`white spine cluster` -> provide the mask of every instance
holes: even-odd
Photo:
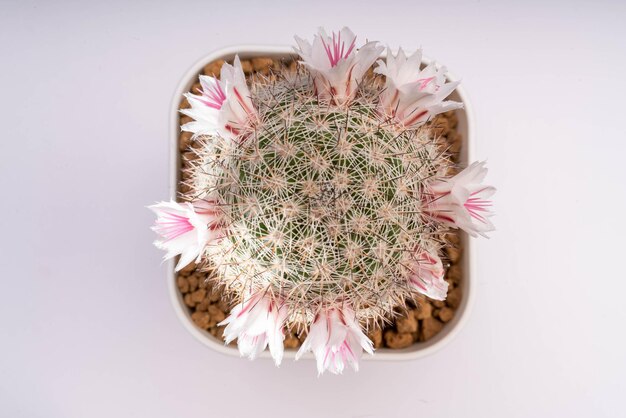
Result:
[[[398,129],[380,117],[377,111],[379,84],[373,79],[362,85],[360,93],[348,106],[336,107],[314,96],[307,72],[284,78],[280,73],[269,79],[256,79],[251,94],[261,121],[256,129],[246,132],[233,140],[213,137],[201,139],[207,143],[197,151],[200,157],[191,170],[192,190],[187,199],[210,194],[218,200],[229,230],[227,238],[207,247],[207,256],[226,291],[245,292],[267,290],[288,303],[288,320],[297,323],[312,318],[318,309],[351,306],[358,320],[365,323],[377,322],[391,316],[395,308],[414,298],[415,291],[408,280],[420,248],[427,248],[436,253],[442,244],[438,239],[448,227],[432,221],[423,213],[422,200],[427,182],[447,169],[450,164],[443,145],[424,127]]]

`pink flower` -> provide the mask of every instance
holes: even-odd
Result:
[[[486,162],[474,162],[468,167],[450,179],[436,181],[429,185],[425,211],[437,220],[456,228],[461,228],[475,238],[479,234],[486,237],[485,233],[495,229],[489,218],[493,213],[489,210],[493,203],[488,198],[496,192],[494,187],[481,184],[488,171],[484,166]]]
[[[194,121],[184,124],[180,129],[199,135],[217,135],[220,131],[219,123],[220,113],[226,99],[225,93],[221,81],[215,78],[202,75],[199,78],[202,89],[199,96],[190,93],[184,94],[190,104],[191,108],[181,110],[182,113],[194,119]]]
[[[333,101],[338,104],[343,104],[354,97],[357,86],[368,69],[380,55],[384,47],[377,46],[377,42],[368,42],[357,50],[356,45],[356,37],[349,28],[345,27],[337,34],[333,32],[330,38],[321,27],[314,39],[312,45],[307,41],[295,36],[298,47],[294,49],[302,58],[302,63],[308,68],[312,75],[316,92],[320,98]]]
[[[408,278],[410,283],[418,292],[427,296],[432,299],[439,300],[445,300],[448,288],[448,284],[444,279],[445,271],[441,260],[435,252],[428,251],[420,247],[416,253],[416,259],[411,264],[411,271]]]
[[[223,236],[220,228],[219,213],[215,202],[210,200],[202,200],[192,203],[162,202],[148,207],[157,214],[157,219],[152,229],[162,238],[153,244],[159,248],[167,251],[165,259],[170,259],[177,255],[182,255],[175,269],[177,272],[194,260],[199,261],[205,247],[210,241],[219,239]]]
[[[317,314],[310,328],[306,339],[296,355],[297,360],[306,352],[312,351],[316,357],[318,373],[322,374],[326,369],[335,374],[341,374],[346,363],[350,364],[354,370],[358,371],[358,363],[363,350],[373,355],[373,344],[368,337],[364,334],[355,318],[355,313],[348,307],[340,308],[330,308]]]
[[[250,94],[239,58],[236,55],[233,66],[227,63],[222,66],[220,79],[202,75],[199,78],[202,89],[199,95],[188,93],[184,95],[192,107],[180,111],[195,120],[182,126],[183,130],[199,135],[219,135],[232,138],[236,137],[248,126],[256,121],[257,113],[250,98]]]
[[[408,58],[400,47],[398,54],[394,57],[388,48],[387,61],[379,60],[375,72],[386,76],[386,87],[380,98],[381,111],[385,116],[393,118],[405,127],[415,126],[425,122],[434,115],[462,107],[462,103],[444,100],[456,87],[459,83],[458,81],[447,83],[445,78],[446,68],[442,67],[438,68],[434,62],[430,64],[421,71],[422,52],[418,50]]]
[[[233,308],[229,316],[218,325],[227,325],[224,331],[224,337],[227,344],[237,338],[238,347],[241,355],[254,359],[269,345],[270,352],[277,366],[281,363],[284,351],[283,343],[284,338],[283,326],[287,316],[287,308],[280,305],[262,292],[258,292]]]

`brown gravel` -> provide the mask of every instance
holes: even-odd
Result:
[[[418,331],[418,325],[419,327],[418,321],[412,311],[408,311],[406,316],[396,318],[396,328],[399,333],[405,334],[405,333],[409,334],[414,333]]]
[[[433,317],[422,320],[420,330],[419,337],[419,341],[427,341],[439,332],[443,328],[444,324],[440,321]]]
[[[221,68],[225,61],[220,59],[210,63],[204,66],[203,70],[203,74],[209,76],[215,76],[219,77]]]
[[[414,312],[415,318],[418,320],[423,320],[432,316],[433,305],[427,301],[425,300],[421,300],[417,308]]]
[[[453,231],[445,236],[454,246],[445,249],[446,261],[449,265],[446,276],[449,286],[447,301],[434,301],[427,298],[420,299],[416,304],[408,303],[413,307],[400,315],[382,329],[378,327],[371,329],[368,334],[375,348],[399,349],[408,347],[413,344],[426,341],[433,337],[454,318],[455,312],[462,300],[460,283],[463,278],[463,271],[460,263],[463,256],[463,249],[459,234]],[[225,319],[229,310],[229,304],[220,298],[220,294],[211,288],[205,272],[196,271],[196,265],[192,263],[180,271],[176,279],[176,283],[185,303],[189,308],[193,322],[200,328],[206,330],[221,341],[224,330],[216,325]],[[462,137],[456,130],[458,121],[454,112],[438,115],[431,123],[435,134],[445,137],[454,161],[458,161],[458,154],[463,143]],[[248,60],[242,60],[242,66],[246,75],[252,77],[258,73],[266,75],[273,69],[285,65],[295,70],[295,61],[280,61],[264,57],[259,57]],[[181,168],[185,167],[187,163],[195,158],[195,154],[191,151],[191,133],[181,132],[179,139],[179,149],[181,153]],[[303,342],[306,334],[297,334],[287,331],[284,343],[286,349],[297,349]],[[218,60],[204,66],[202,74],[219,77],[220,69],[224,61]],[[189,108],[189,103],[182,98],[179,108]],[[181,114],[180,121],[181,125],[192,120]],[[188,191],[188,186],[181,184],[178,192]],[[192,88],[192,93],[200,86],[196,83]],[[455,174],[455,169],[449,174]]]
[[[437,310],[435,314],[441,321],[445,323],[450,321],[454,316],[454,309],[453,309],[449,307],[444,307],[442,308]]]
[[[408,333],[400,333],[393,329],[386,329],[384,332],[384,338],[385,346],[391,348],[395,349],[399,349],[408,347],[413,344],[415,340],[412,334]]]
[[[287,332],[284,342],[284,347],[287,349],[293,349],[298,348],[301,344],[300,340],[292,333],[290,331],[288,334]]]
[[[373,343],[375,349],[381,348],[383,345],[383,332],[381,328],[377,326],[377,328],[371,331],[368,335],[368,336]]]

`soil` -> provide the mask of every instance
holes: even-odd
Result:
[[[376,348],[402,349],[417,343],[426,341],[438,334],[453,318],[462,300],[461,283],[463,276],[461,261],[463,254],[460,237],[456,232],[451,232],[448,240],[455,245],[446,248],[444,262],[447,266],[446,279],[449,285],[448,295],[446,301],[437,301],[424,297],[408,304],[411,308],[401,313],[382,328],[374,326],[368,335]],[[230,309],[229,304],[222,299],[218,291],[212,289],[207,272],[201,272],[193,262],[179,272],[176,281],[179,290],[196,326],[207,331],[222,341],[223,328],[216,324],[225,319]],[[449,145],[449,151],[457,162],[463,140],[456,128],[458,122],[454,111],[436,116],[430,123],[435,134],[444,137]],[[243,70],[250,79],[257,74],[269,74],[272,69],[278,69],[284,66],[295,68],[296,63],[293,59],[278,60],[261,57],[241,61]],[[183,169],[189,160],[196,156],[189,148],[195,145],[191,142],[191,133],[181,132],[179,138],[179,147],[181,162],[181,170],[179,178],[184,179]],[[297,349],[307,336],[287,331],[284,343],[286,349]],[[206,65],[203,69],[203,74],[217,77],[224,60],[217,60]],[[179,109],[190,107],[186,99],[182,99]],[[191,92],[197,93],[201,86],[197,83],[192,86]],[[181,125],[190,121],[188,117],[181,115],[180,120]],[[179,184],[179,192],[185,192],[186,185]]]

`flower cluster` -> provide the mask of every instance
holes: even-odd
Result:
[[[356,372],[358,368],[358,363],[363,351],[373,355],[373,345],[369,338],[364,334],[355,318],[355,314],[349,305],[338,308],[331,308],[321,311],[315,316],[306,339],[296,355],[296,359],[300,358],[305,352],[312,351],[316,357],[318,373],[322,374],[326,369],[335,374],[341,374],[347,362]]]
[[[380,107],[383,114],[393,119],[404,126],[414,126],[425,122],[435,115],[462,107],[462,103],[443,100],[455,89],[460,81],[446,82],[445,74],[446,68],[437,66],[434,61],[421,70],[422,56],[421,50],[417,50],[414,54],[407,58],[401,47],[395,57],[389,49],[386,61],[379,60],[375,72],[384,75],[386,79],[386,87],[381,96]]]
[[[195,120],[182,126],[183,131],[191,132],[195,135],[219,135],[232,138],[238,137],[244,129],[255,121],[256,111],[250,99],[250,94],[242,68],[238,55],[234,61],[234,66],[226,63],[222,66],[220,79],[201,75],[199,78],[202,89],[198,95],[189,93],[184,94],[192,107],[180,111]]]
[[[232,309],[230,315],[218,325],[227,325],[224,331],[224,337],[227,344],[237,338],[238,347],[242,356],[247,356],[252,360],[269,345],[270,352],[277,366],[281,363],[284,351],[283,344],[284,336],[283,327],[287,314],[286,307],[281,307],[278,302],[260,292],[250,296]]]
[[[333,33],[330,38],[322,28],[315,37],[312,44],[296,36],[295,38],[299,48],[294,49],[302,57],[302,62],[310,71],[314,84],[316,94],[325,99],[330,99],[339,104],[344,103],[353,98],[356,93],[358,85],[369,68],[381,54],[383,47],[377,45],[377,42],[368,42],[357,50],[356,45],[356,37],[349,28],[344,28],[337,34]]]
[[[193,261],[199,262],[205,248],[209,243],[223,238],[224,231],[221,227],[219,208],[215,201],[207,199],[196,201],[192,203],[162,202],[149,207],[157,214],[157,219],[152,229],[161,237],[155,242],[155,246],[166,251],[165,260],[181,255],[175,269],[178,271]]]
[[[494,227],[489,218],[492,214],[490,208],[492,203],[489,199],[495,192],[495,187],[483,185],[482,182],[487,173],[484,162],[475,162],[452,178],[436,180],[429,185],[429,193],[425,193],[425,208],[434,218],[452,227],[462,229],[473,237],[480,235],[486,237],[486,232],[492,231]]]
[[[341,373],[348,364],[356,371],[363,352],[374,354],[373,344],[364,332],[364,322],[380,319],[380,312],[393,312],[392,301],[415,299],[417,294],[444,301],[448,290],[440,243],[427,237],[458,227],[473,237],[493,230],[490,198],[495,189],[482,183],[487,172],[484,162],[475,162],[453,177],[441,176],[448,160],[430,134],[427,122],[439,113],[461,108],[463,104],[447,99],[459,83],[447,81],[445,68],[433,62],[424,65],[420,49],[408,57],[402,49],[381,59],[384,48],[374,41],[360,45],[348,27],[330,35],[321,29],[311,42],[296,37],[301,72],[306,78],[300,88],[288,83],[248,85],[238,56],[232,64],[224,64],[219,77],[200,76],[201,90],[185,95],[191,107],[180,111],[194,120],[181,127],[201,143],[219,150],[207,152],[194,167],[197,180],[185,203],[163,202],[150,207],[158,216],[153,230],[161,237],[154,244],[166,251],[165,259],[180,255],[176,271],[193,261],[216,265],[217,278],[238,302],[223,323],[226,344],[236,339],[241,355],[253,359],[267,348],[278,366],[284,355],[285,328],[304,327],[308,334],[295,359],[312,351],[319,372]],[[392,172],[381,177],[381,167]],[[366,148],[365,156],[356,152]]]

